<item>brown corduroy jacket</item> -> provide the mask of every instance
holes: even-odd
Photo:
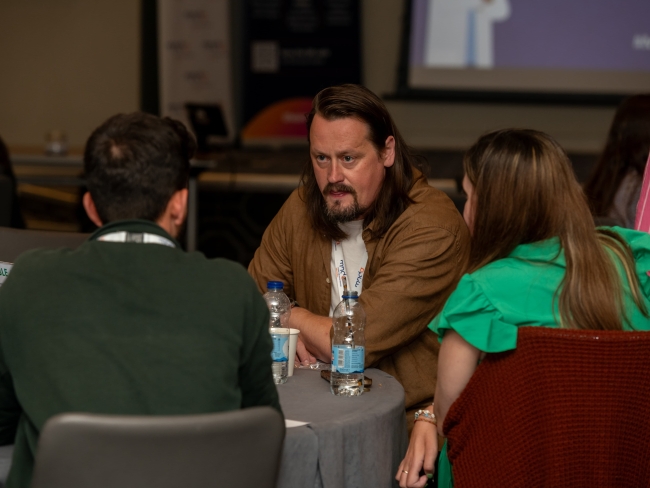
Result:
[[[409,194],[414,203],[409,206],[381,238],[371,240],[369,233],[373,222],[362,232],[368,255],[360,301],[367,315],[365,332],[366,342],[366,367],[378,368],[397,378],[405,388],[407,409],[433,397],[436,382],[438,346],[437,336],[427,328],[428,323],[439,312],[464,271],[469,253],[469,234],[465,223],[449,198],[442,192],[429,186],[427,180],[419,172]],[[323,316],[329,315],[331,296],[331,262],[332,240],[316,232],[311,225],[303,198],[303,188],[293,192],[265,231],[261,244],[249,266],[249,272],[263,291],[270,279],[284,281],[286,294],[311,312]]]

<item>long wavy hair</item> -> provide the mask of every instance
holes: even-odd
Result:
[[[474,188],[473,195],[474,215],[469,271],[474,271],[489,263],[507,256],[519,245],[557,237],[565,256],[566,272],[558,291],[559,321],[562,327],[577,329],[604,330],[621,330],[627,317],[623,299],[623,284],[616,266],[617,261],[624,270],[635,303],[644,314],[648,314],[640,294],[632,253],[626,242],[615,232],[596,228],[584,194],[574,175],[566,152],[549,136],[539,131],[507,129],[489,133],[480,138],[467,152],[464,159],[464,171]]]
[[[642,178],[650,150],[650,93],[626,98],[617,109],[609,131],[606,144],[590,177],[585,186],[585,190],[593,212],[594,216],[606,216],[612,207],[615,195],[623,179],[628,173],[633,172]]]
[[[316,114],[330,121],[350,117],[360,120],[367,125],[369,139],[380,154],[385,148],[386,139],[392,135],[395,140],[395,157],[394,164],[386,169],[385,177],[377,198],[364,219],[364,228],[374,221],[371,238],[380,238],[412,202],[409,192],[414,182],[414,157],[399,132],[385,106],[375,94],[363,86],[351,84],[346,84],[327,88],[318,93],[313,101],[312,108],[307,117],[308,134]],[[300,181],[304,187],[304,197],[311,222],[316,231],[336,240],[346,239],[347,235],[338,225],[325,218],[325,200],[318,186],[311,160],[306,162]]]

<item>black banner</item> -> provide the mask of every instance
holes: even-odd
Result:
[[[242,98],[243,124],[242,139],[244,143],[272,138],[303,139],[306,134],[304,127],[304,115],[309,109],[312,97],[323,88],[337,84],[361,82],[361,28],[359,0],[243,0],[243,29],[243,89]]]

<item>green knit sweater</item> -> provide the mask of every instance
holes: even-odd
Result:
[[[18,259],[0,293],[0,444],[16,444],[7,487],[29,487],[38,435],[46,420],[59,412],[78,411],[99,413],[167,415],[217,412],[267,404],[280,410],[277,392],[272,379],[270,355],[272,346],[268,330],[268,310],[253,280],[242,266],[223,259],[208,260],[201,253],[187,253],[155,223],[144,221],[121,221],[104,226],[78,249],[39,250],[26,253]],[[154,244],[99,242],[98,236],[119,231],[155,234],[169,239],[176,247]]]

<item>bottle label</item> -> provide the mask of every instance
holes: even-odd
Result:
[[[363,373],[364,371],[365,348],[360,346],[353,348],[349,346],[339,345],[334,345],[332,348],[332,363],[331,368],[332,372],[336,372],[344,374]]]
[[[288,360],[289,348],[289,334],[271,334],[273,345],[273,349],[271,355],[273,362],[283,362]]]

